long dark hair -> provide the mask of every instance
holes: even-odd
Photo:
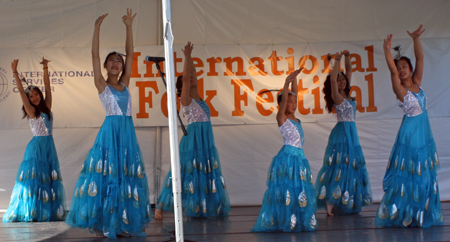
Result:
[[[330,113],[334,110],[333,109],[334,102],[332,98],[331,81],[331,75],[328,75],[326,81],[324,82],[324,86],[322,91],[325,95],[324,94],[324,98],[326,102],[326,108],[329,113]],[[338,76],[341,75],[343,75],[346,81],[346,86],[344,90],[346,96],[349,96],[350,90],[350,85],[347,77],[343,72],[339,72]]]
[[[395,64],[398,69],[398,63],[400,60],[404,60],[408,63],[411,74],[413,71],[413,67],[410,59],[407,57],[401,54],[401,49],[402,49],[400,45],[393,47],[392,49],[396,51],[397,53],[394,59]]]
[[[181,97],[182,88],[183,84],[183,75],[179,75],[181,76],[178,76],[176,84],[177,93],[176,93],[178,97]]]
[[[411,61],[408,57],[404,56],[401,56],[401,57],[394,59],[396,67],[398,68],[398,63],[400,60],[404,60],[408,63],[411,74],[413,71],[413,67]]]
[[[36,90],[37,91],[39,96],[40,96],[40,101],[38,105],[37,106],[31,103],[28,93],[27,92],[27,97],[30,103],[35,109],[35,116],[36,118],[40,117],[40,112],[44,113],[48,116],[49,120],[51,120],[51,116],[50,113],[51,113],[45,102],[42,91],[37,87],[35,87],[29,91],[31,92],[34,90]],[[29,118],[29,117],[25,110],[24,106],[22,106],[23,115],[22,119],[26,118],[25,117]]]
[[[111,52],[107,55],[103,64],[104,68],[106,68],[106,66],[108,59],[111,55],[116,55],[120,57],[122,61],[122,74],[125,67],[125,61],[123,57],[124,56],[126,55],[119,53],[115,51],[112,52]],[[119,81],[121,77],[121,76],[120,74]]]
[[[283,89],[269,89],[271,90],[266,90],[259,93],[259,95],[261,95],[265,93],[272,92],[277,92],[277,104],[279,105],[282,100],[282,93]],[[293,96],[297,96],[291,91],[288,91],[288,98],[291,94]]]

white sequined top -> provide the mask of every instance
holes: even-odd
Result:
[[[287,119],[284,124],[278,127],[284,139],[284,145],[288,145],[293,146],[298,148],[302,148],[303,146],[304,140],[304,136],[300,121],[298,122],[293,121],[289,119]]]
[[[419,115],[423,113],[423,112],[420,101],[422,101],[425,111],[426,109],[426,97],[422,89],[420,87],[420,91],[417,95],[418,97],[411,92],[412,91],[407,90],[407,93],[403,99],[403,103],[398,100],[397,98],[397,102],[399,106],[403,109],[405,115],[409,117],[414,117]],[[418,99],[419,96],[421,100]]]
[[[188,124],[190,124],[196,122],[206,122],[210,121],[209,116],[209,111],[208,107],[204,101],[200,102],[194,99],[192,99],[191,103],[187,106],[180,105],[186,118]],[[203,109],[207,109],[206,111]],[[202,108],[203,105],[204,108]]]
[[[33,136],[51,136],[52,134],[52,125],[53,119],[49,120],[48,116],[44,113],[40,112],[40,117],[36,117],[32,119],[29,119],[29,123]]]
[[[110,88],[112,88],[113,87],[106,86],[104,91],[98,95],[104,108],[106,112],[106,116],[120,115],[124,115],[122,111],[119,106],[118,101],[121,101],[120,97],[117,97],[117,95],[114,95]],[[131,116],[131,104],[132,106],[131,96],[129,92],[128,88],[125,87],[126,90],[121,91],[123,92],[126,91],[128,95],[127,102],[127,110],[125,116]],[[127,100],[122,100],[125,101]]]
[[[340,122],[355,122],[356,103],[353,98],[351,101],[345,98],[344,99],[342,103],[338,105],[334,105],[334,107],[336,111],[337,116],[337,120]]]

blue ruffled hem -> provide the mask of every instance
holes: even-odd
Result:
[[[359,213],[363,206],[369,206],[373,204],[372,195],[368,173],[366,168],[364,156],[360,145],[356,126],[354,122],[338,122],[331,132],[324,157],[323,167],[319,171],[315,185],[315,191],[317,195],[317,203],[319,208],[327,209],[327,204],[334,205],[332,212],[335,214],[346,214]]]
[[[58,221],[64,220],[66,215],[65,204],[65,194],[57,155],[52,136],[34,136],[28,145],[25,152],[24,159],[21,164],[17,173],[15,185],[11,197],[10,204],[7,210],[3,216],[3,223],[16,222],[31,222],[35,221],[39,222]]]
[[[218,153],[215,146],[214,139],[210,122],[195,122],[188,125],[188,136],[183,136],[180,145],[180,166],[181,177],[183,209],[187,217],[208,217],[227,216],[231,209],[225,181],[221,171],[221,167]],[[171,172],[169,172],[164,180],[161,193],[158,200],[158,208],[168,211],[173,211],[173,198]]]
[[[116,238],[118,234],[126,233],[132,236],[145,236],[144,230],[148,225],[152,217],[147,178],[141,152],[137,140],[132,120],[130,116],[107,116],[98,134],[94,146],[89,152],[84,162],[83,167],[74,189],[72,203],[66,221],[70,227],[88,228],[92,234],[96,229],[110,238]]]
[[[264,195],[263,202],[260,213],[256,222],[251,232],[290,232],[313,231],[317,229],[317,222],[315,214],[317,204],[313,184],[313,180],[308,161],[305,157],[302,149],[287,145],[284,145],[278,154],[274,157],[268,172],[267,184],[268,188]]]
[[[415,117],[404,117],[388,162],[385,176],[383,182],[383,186],[385,193],[378,208],[375,220],[375,226],[380,227],[427,227],[443,225],[444,221],[440,201],[439,188],[437,180],[437,171],[440,167],[435,144],[429,123],[427,113],[425,112]]]

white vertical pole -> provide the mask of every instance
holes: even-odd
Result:
[[[181,192],[180,163],[179,158],[178,134],[177,113],[175,94],[175,84],[173,50],[173,39],[171,21],[171,7],[170,0],[162,0],[164,35],[165,64],[165,68],[167,85],[168,110],[169,122],[170,150],[172,181],[174,204],[175,233],[177,242],[184,242],[183,223],[182,213]]]

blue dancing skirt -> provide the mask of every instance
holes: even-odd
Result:
[[[66,214],[65,201],[65,196],[58,159],[52,136],[34,136],[28,145],[25,152],[24,158],[17,173],[15,185],[11,197],[10,203],[7,210],[3,216],[3,222],[31,222],[35,221],[40,222],[57,221],[64,220]]]
[[[373,201],[369,178],[363,153],[360,144],[357,129],[354,122],[338,122],[333,129],[329,137],[328,144],[325,153],[322,167],[317,176],[315,186],[318,208],[322,208],[326,209],[326,204],[334,205],[332,212],[336,214],[346,214],[359,213],[363,206],[372,205]]]
[[[98,134],[93,147],[86,156],[81,172],[74,189],[72,203],[66,221],[71,227],[88,228],[92,234],[95,230],[102,231],[104,235],[113,238],[125,232],[133,236],[147,236],[143,231],[151,220],[151,206],[149,200],[149,194],[147,177],[145,171],[144,163],[135,132],[131,116],[107,116]]]
[[[221,167],[218,153],[215,144],[211,124],[210,122],[195,122],[188,125],[188,135],[182,137],[180,144],[180,164],[182,191],[182,201],[184,211],[188,217],[206,217],[227,216],[231,209],[225,181],[221,171]],[[164,210],[173,212],[172,176],[170,171],[164,180],[159,200],[159,205]]]
[[[404,116],[403,120],[390,156],[383,181],[383,188],[385,193],[376,214],[375,223],[376,227],[429,227],[437,225],[444,225],[444,220],[440,202],[439,189],[437,179],[437,171],[440,167],[436,147],[426,111],[419,115],[414,117]]]
[[[312,231],[316,230],[317,226],[317,221],[315,215],[317,203],[315,193],[313,186],[313,180],[308,161],[304,156],[303,149],[288,145],[284,145],[277,155],[274,157],[268,172],[267,189],[264,196],[260,214],[251,232],[289,232]]]

